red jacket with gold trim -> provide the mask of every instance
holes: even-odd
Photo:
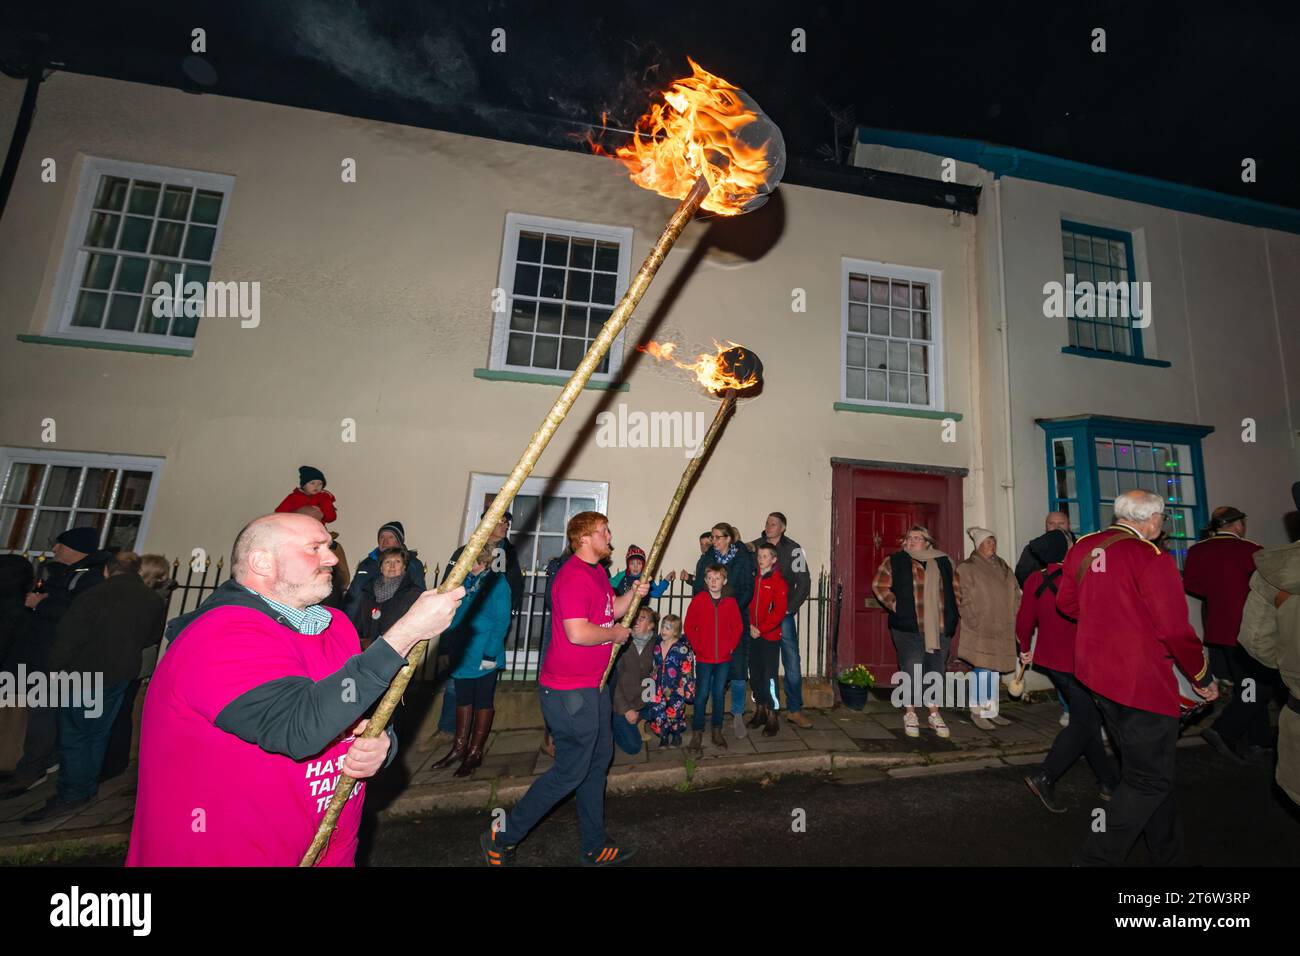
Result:
[[[1244,604],[1249,593],[1249,581],[1255,570],[1253,555],[1263,546],[1228,532],[1220,532],[1190,547],[1185,562],[1183,579],[1186,592],[1202,600],[1203,635],[1206,643],[1229,647],[1237,645]]]
[[[1118,524],[1081,538],[1066,555],[1056,608],[1078,622],[1075,647],[1075,675],[1091,690],[1124,706],[1177,718],[1180,712],[1178,686],[1170,663],[1175,664],[1195,684],[1204,688],[1211,680],[1205,650],[1189,622],[1186,602],[1175,559],[1128,527]],[[1094,552],[1101,544],[1107,547],[1099,555]],[[1080,581],[1080,568],[1090,566]]]

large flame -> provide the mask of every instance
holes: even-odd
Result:
[[[651,104],[650,111],[638,120],[632,141],[612,155],[626,165],[635,184],[669,198],[683,198],[701,175],[706,177],[711,189],[701,206],[706,210],[725,215],[738,215],[772,191],[784,161],[775,165],[768,147],[784,153],[778,130],[759,112],[744,91],[689,60],[694,75],[675,80],[663,96],[665,104]],[[609,154],[593,142],[593,148],[604,156]]]
[[[670,361],[679,368],[692,372],[700,384],[715,393],[731,388],[739,390],[755,386],[759,380],[757,374],[751,371],[742,379],[735,374],[734,363],[743,360],[746,354],[743,347],[734,342],[720,343],[715,339],[713,343],[717,352],[713,355],[699,354],[693,363],[683,363],[673,357],[677,347],[676,343],[651,341],[637,349],[661,361]]]

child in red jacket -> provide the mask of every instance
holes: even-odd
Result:
[[[775,736],[779,731],[775,690],[779,667],[782,624],[788,608],[788,586],[777,568],[778,554],[775,546],[765,541],[758,545],[756,556],[758,570],[753,595],[749,607],[749,634],[754,640],[750,650],[750,681],[756,704],[756,712],[749,725],[755,728],[762,726],[764,736]]]
[[[320,520],[324,523],[334,522],[337,517],[334,495],[325,490],[325,477],[321,471],[311,466],[299,466],[299,487],[294,490],[275,508],[275,513],[295,513],[306,506],[313,506],[321,512]]]
[[[704,573],[705,589],[696,594],[688,607],[685,624],[685,634],[696,656],[696,689],[691,739],[687,750],[697,755],[703,751],[702,738],[705,720],[705,708],[711,696],[713,703],[711,741],[722,750],[727,748],[722,728],[726,713],[725,695],[729,682],[728,672],[731,656],[742,636],[743,620],[737,603],[733,597],[722,595],[728,578],[726,566],[715,564],[709,566]]]

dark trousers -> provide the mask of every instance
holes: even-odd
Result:
[[[506,845],[519,843],[556,804],[575,791],[582,853],[594,852],[605,845],[604,816],[604,797],[607,773],[612,757],[611,697],[594,687],[560,691],[540,684],[539,694],[543,716],[555,740],[556,752],[554,765],[535,781],[507,818],[497,837]]]
[[[942,682],[942,677],[945,670],[951,646],[952,635],[941,635],[939,648],[932,652],[926,651],[924,636],[920,633],[903,631],[891,628],[890,632],[896,651],[899,671],[907,675],[909,680],[916,682],[918,675],[937,674]],[[923,687],[917,685],[913,690],[913,696],[908,706],[919,705],[923,698]]]
[[[1042,769],[1053,783],[1060,779],[1082,754],[1100,783],[1114,787],[1119,779],[1115,766],[1108,756],[1101,736],[1102,719],[1090,693],[1072,674],[1035,665],[1035,669],[1047,676],[1066,703],[1070,716],[1069,724],[1058,733],[1042,765]]]
[[[106,781],[126,771],[130,761],[130,751],[134,736],[134,709],[135,701],[143,680],[137,677],[128,684],[110,732],[99,780]]]
[[[626,712],[613,710],[612,705],[613,686],[607,689],[611,696],[611,719],[613,742],[620,749],[629,754],[634,755],[639,754],[644,746],[637,725],[627,721]],[[649,720],[650,705],[646,704],[638,712],[638,720]]]
[[[711,698],[712,702],[712,725],[719,728],[723,726],[726,708],[726,692],[729,682],[730,666],[729,662],[713,663],[696,662],[696,696],[693,710],[692,731],[702,731],[705,726],[706,708]]]
[[[1278,672],[1262,665],[1239,646],[1225,648],[1230,677],[1234,684],[1233,697],[1212,727],[1229,742],[1245,737],[1248,743],[1266,747],[1273,745],[1268,713],[1268,702],[1273,697],[1275,684],[1279,681]],[[1243,699],[1247,693],[1254,698],[1250,701]]]
[[[1085,865],[1121,865],[1140,835],[1145,836],[1152,864],[1173,865],[1182,852],[1183,834],[1174,799],[1174,772],[1179,723],[1177,718],[1128,707],[1096,694],[1094,699],[1117,746],[1121,759],[1121,779],[1110,802],[1104,809],[1104,830],[1091,832],[1078,854],[1078,863]],[[1071,710],[1071,723],[1076,719]]]
[[[476,678],[455,678],[449,682],[449,693],[453,702],[453,708],[467,706],[471,706],[476,710],[493,709],[495,689],[499,672],[494,670]]]
[[[57,780],[57,799],[67,802],[88,799],[97,793],[100,773],[113,723],[121,706],[129,681],[121,681],[104,687],[101,713],[95,716],[87,716],[83,707],[63,707],[58,710],[59,743],[58,747],[60,768]]]
[[[749,656],[751,689],[757,706],[776,709],[777,705],[773,694],[780,661],[781,642],[759,638],[752,641]]]

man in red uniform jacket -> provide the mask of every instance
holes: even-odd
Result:
[[[1220,648],[1223,656],[1220,660],[1234,686],[1234,696],[1214,725],[1203,732],[1203,736],[1221,754],[1238,765],[1253,761],[1271,763],[1273,741],[1268,715],[1266,689],[1274,685],[1278,677],[1237,646],[1243,610],[1249,591],[1249,581],[1255,570],[1253,556],[1262,546],[1245,538],[1246,515],[1232,506],[1216,507],[1208,527],[1209,536],[1190,548],[1184,566],[1184,586],[1187,593],[1202,600],[1203,631],[1205,644]]]
[[[1066,555],[1057,609],[1076,620],[1075,675],[1094,695],[1122,758],[1121,778],[1109,806],[1102,832],[1091,832],[1077,859],[1084,865],[1120,865],[1140,835],[1145,834],[1152,864],[1171,865],[1181,853],[1182,833],[1173,796],[1175,749],[1179,727],[1179,695],[1171,662],[1190,678],[1200,696],[1213,701],[1218,694],[1200,641],[1191,626],[1174,558],[1152,543],[1163,525],[1163,499],[1151,492],[1133,489],[1114,499],[1114,525],[1080,539]]]
[[[1097,778],[1099,794],[1103,800],[1110,800],[1118,784],[1119,774],[1107,754],[1102,736],[1102,718],[1088,690],[1074,677],[1076,623],[1057,611],[1057,600],[1063,577],[1063,561],[1074,541],[1066,529],[1054,529],[1034,540],[1024,549],[1045,565],[1027,575],[1016,621],[1016,632],[1022,663],[1029,664],[1049,678],[1069,709],[1070,722],[1059,732],[1041,766],[1024,777],[1026,784],[1050,812],[1065,813],[1067,808],[1056,801],[1055,784],[1083,754]]]

